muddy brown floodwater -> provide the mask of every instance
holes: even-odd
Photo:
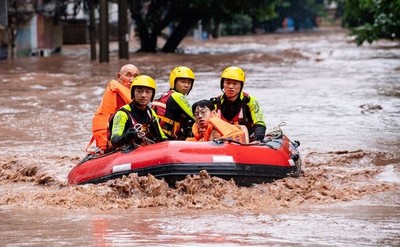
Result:
[[[219,75],[226,66],[235,65],[243,67],[248,72],[245,90],[258,98],[269,130],[283,121],[288,124],[282,129],[292,140],[300,140],[304,174],[301,178],[287,178],[268,184],[255,185],[251,187],[238,187],[232,182],[206,175],[189,177],[172,188],[151,176],[143,177],[131,176],[97,185],[67,186],[66,178],[71,168],[85,156],[85,148],[91,136],[91,118],[100,101],[106,83],[127,60],[117,60],[117,46],[111,45],[112,56],[108,65],[89,61],[89,46],[64,46],[62,54],[44,58],[22,58],[0,62],[0,237],[3,246],[95,246],[208,246],[219,244],[224,246],[277,245],[400,246],[400,44],[387,41],[356,47],[342,29],[322,29],[306,33],[228,37],[196,43],[189,37],[181,45],[182,54],[131,54],[130,62],[136,64],[142,72],[156,78],[159,93],[167,89],[169,71],[176,66],[184,65],[192,68],[196,75],[195,87],[189,96],[189,102],[219,94]],[[137,44],[132,41],[131,52],[137,48]]]

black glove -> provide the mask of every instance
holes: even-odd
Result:
[[[132,142],[136,137],[137,139],[137,132],[135,129],[131,128],[130,128],[121,136],[116,135],[111,138],[111,142],[113,147],[116,148],[124,146],[124,145],[132,143]]]
[[[188,137],[193,137],[192,129],[193,123],[194,125],[195,121],[191,119],[190,118],[182,129],[183,135],[185,138],[186,139]]]
[[[254,128],[254,132],[255,140],[258,141],[263,141],[265,135],[266,129],[266,127],[261,125],[255,125]]]
[[[123,135],[123,137],[127,143],[129,143],[136,138],[138,138],[138,134],[137,130],[133,128],[129,128]]]

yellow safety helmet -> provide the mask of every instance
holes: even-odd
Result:
[[[175,88],[175,83],[177,78],[187,78],[192,80],[192,84],[190,89],[189,90],[188,94],[189,94],[193,86],[195,78],[195,76],[193,72],[190,68],[184,66],[180,66],[173,69],[170,74],[170,88],[173,89]]]
[[[153,100],[155,96],[156,87],[156,83],[154,79],[149,76],[145,75],[139,75],[133,79],[131,86],[131,95],[132,101],[134,98],[134,89],[139,86],[146,87],[153,89],[153,93],[151,101],[153,101]]]
[[[223,85],[224,79],[230,79],[242,82],[242,90],[245,83],[245,72],[239,67],[233,66],[229,66],[231,67],[228,67],[222,72],[221,77],[220,86],[221,90],[223,89]]]

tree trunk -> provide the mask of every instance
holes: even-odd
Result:
[[[93,0],[89,0],[88,2],[89,8],[89,29],[90,45],[91,57],[91,61],[95,61],[97,59],[96,46],[96,33],[95,28],[96,30],[95,15],[95,10]]]
[[[169,10],[167,15],[163,17],[164,6],[161,0],[159,1],[155,1],[148,5],[145,13],[142,11],[144,7],[142,3],[135,1],[130,5],[131,15],[136,24],[136,30],[140,39],[140,46],[139,52],[151,52],[153,53],[157,51],[157,40],[163,29],[172,21],[173,15]]]
[[[149,52],[153,53],[156,52],[157,48],[157,39],[154,39],[154,34],[152,34],[148,32],[146,27],[142,28],[139,28],[138,26],[138,35],[140,39],[140,43],[141,45],[139,51],[140,52]]]
[[[219,19],[215,19],[214,24],[214,26],[211,32],[211,36],[215,39],[219,38],[220,32],[220,21]]]
[[[99,37],[100,55],[99,57],[100,63],[105,62],[109,63],[109,32],[108,11],[108,1],[104,0],[100,0],[100,33]]]
[[[128,30],[127,9],[127,0],[118,0],[118,28],[119,48],[119,58],[122,59],[129,59],[129,42],[128,44],[129,38]]]
[[[178,24],[178,25],[174,30],[161,50],[162,52],[169,53],[174,53],[176,50],[178,46],[185,37],[189,31],[200,19],[201,18],[192,18],[189,20],[184,20]]]

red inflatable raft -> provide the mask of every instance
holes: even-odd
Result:
[[[164,179],[171,185],[176,181],[183,179],[188,175],[198,174],[202,170],[206,170],[210,176],[215,176],[225,179],[234,179],[237,185],[247,186],[256,183],[269,182],[289,176],[298,177],[301,171],[301,159],[297,148],[300,143],[291,141],[283,133],[278,137],[270,138],[266,137],[262,143],[257,145],[235,143],[228,140],[223,140],[208,142],[169,141],[118,151],[101,156],[89,155],[73,168],[67,177],[70,185],[102,182],[135,172],[140,176],[151,174],[157,178]]]

